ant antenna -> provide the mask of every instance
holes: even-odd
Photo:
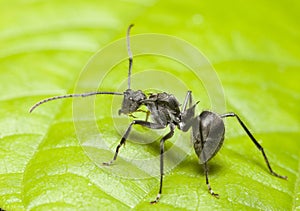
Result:
[[[34,105],[33,105],[29,111],[30,113],[34,110],[39,106],[47,102],[59,99],[67,98],[82,97],[88,97],[88,96],[104,94],[109,95],[124,95],[123,93],[117,92],[89,92],[91,93],[77,94],[71,94],[59,96],[55,96],[53,97],[47,98],[38,102]],[[128,89],[130,89],[131,70],[132,68],[133,56],[130,47],[130,31],[134,24],[130,24],[127,30],[127,47],[129,59],[128,79]]]
[[[129,63],[128,76],[128,89],[130,89],[131,81],[131,74],[132,66],[133,58],[132,53],[130,47],[130,32],[131,28],[135,25],[133,24],[132,24],[128,27],[127,34],[127,47],[129,59]]]
[[[53,97],[47,98],[38,102],[34,105],[33,105],[29,111],[30,113],[34,110],[39,106],[47,102],[59,99],[65,98],[82,97],[86,97],[94,95],[104,94],[109,95],[123,95],[123,93],[117,92],[88,92],[90,93],[78,94],[71,94],[59,96],[55,96]]]

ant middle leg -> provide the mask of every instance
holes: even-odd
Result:
[[[212,189],[209,182],[208,175],[208,169],[207,162],[204,162],[204,168],[206,180],[206,184],[209,192],[210,192],[211,195],[217,198],[219,198],[219,194],[215,193]]]
[[[213,196],[217,198],[219,198],[219,194],[218,194],[213,191],[209,182],[208,173],[208,167],[207,163],[209,159],[214,155],[210,154],[207,155],[207,153],[204,144],[204,139],[207,138],[203,133],[206,129],[202,124],[203,124],[203,121],[205,121],[205,117],[202,117],[203,113],[202,113],[195,119],[196,123],[193,129],[199,128],[199,134],[197,130],[196,133],[196,137],[195,137],[197,141],[195,142],[194,143],[194,147],[198,156],[199,156],[199,159],[203,161],[203,166],[205,175],[206,183],[209,193]],[[199,155],[199,149],[201,149],[200,152],[201,152]],[[221,143],[218,141],[216,141],[216,143]],[[197,136],[199,139],[196,138]]]
[[[155,200],[150,202],[152,204],[158,203],[160,199],[162,192],[163,179],[164,171],[164,144],[166,140],[171,138],[174,134],[174,132],[175,126],[172,124],[170,124],[170,129],[169,133],[166,134],[160,141],[160,184],[159,191]]]
[[[214,192],[211,187],[209,182],[208,173],[208,166],[207,164],[209,160],[215,156],[221,147],[224,139],[224,135],[225,129],[223,121],[218,114],[208,111],[203,111],[199,116],[195,117],[192,125],[193,139],[194,149],[198,157],[200,164],[204,164],[203,165],[206,181],[206,183],[209,193],[218,199],[219,195]]]

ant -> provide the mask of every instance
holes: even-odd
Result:
[[[128,78],[128,88],[123,93],[119,92],[115,92],[99,91],[80,94],[70,94],[48,98],[38,102],[29,110],[31,112],[42,104],[54,100],[65,98],[82,97],[86,97],[94,95],[119,95],[123,96],[123,100],[121,108],[117,113],[132,116],[136,112],[142,111],[139,109],[144,105],[149,110],[145,111],[147,114],[146,120],[133,120],[128,127],[120,142],[116,148],[115,153],[111,161],[102,163],[104,165],[109,166],[116,161],[121,146],[125,144],[133,125],[138,125],[152,129],[163,129],[169,126],[169,132],[160,139],[160,180],[159,191],[155,199],[151,204],[159,202],[162,192],[164,168],[164,142],[172,137],[176,128],[184,132],[192,128],[192,138],[194,149],[198,157],[201,164],[203,164],[206,179],[206,183],[209,193],[218,199],[219,195],[213,191],[210,185],[208,177],[208,169],[207,164],[209,160],[215,156],[220,149],[224,140],[225,128],[223,119],[229,117],[235,117],[238,122],[258,149],[260,150],[269,170],[272,175],[286,180],[288,176],[282,176],[273,171],[263,148],[258,142],[237,114],[231,112],[220,115],[214,112],[208,111],[203,111],[198,115],[195,116],[195,108],[199,101],[193,104],[191,91],[188,90],[180,110],[180,104],[174,95],[164,92],[146,95],[143,91],[139,90],[135,91],[130,88],[131,82],[131,73],[133,60],[133,56],[130,47],[130,31],[134,24],[131,24],[127,30],[127,47],[129,59]],[[148,121],[149,114],[153,122]]]

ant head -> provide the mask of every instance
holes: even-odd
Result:
[[[140,90],[136,91],[130,90],[132,89],[128,89],[124,92],[124,96],[121,109],[119,111],[119,115],[122,114],[129,114],[134,112],[142,105],[143,101],[144,100],[146,99],[146,95]]]

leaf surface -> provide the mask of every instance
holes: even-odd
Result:
[[[121,1],[111,2],[90,0],[82,2],[66,1],[26,1],[0,1],[1,20],[0,25],[0,153],[0,208],[7,210],[74,210],[125,209],[203,210],[229,209],[242,210],[300,210],[300,146],[299,142],[300,128],[300,91],[299,80],[300,56],[299,49],[300,43],[299,14],[300,4],[294,1],[276,2],[272,1],[253,1],[250,5],[238,0],[205,2],[185,1]],[[260,153],[234,119],[226,120],[226,139],[223,147],[216,157],[209,162],[210,183],[215,191],[220,194],[220,199],[212,198],[207,191],[203,169],[193,152],[175,168],[165,174],[162,199],[159,204],[153,205],[148,203],[156,197],[159,186],[159,178],[129,179],[116,176],[109,171],[98,167],[84,152],[76,135],[72,115],[72,100],[54,101],[29,114],[28,110],[36,102],[43,98],[72,92],[82,69],[89,59],[98,49],[119,38],[124,37],[126,28],[131,22],[136,24],[132,33],[161,33],[180,37],[201,50],[212,63],[222,83],[227,103],[227,110],[238,113],[263,146],[275,171],[288,177],[288,182],[271,176]],[[120,153],[141,158],[159,155],[159,142],[144,145],[128,142]],[[113,151],[122,136],[115,131],[109,116],[98,115],[97,122],[105,133],[101,134]],[[160,64],[169,66],[169,72],[175,74],[181,66],[174,62],[136,57],[133,70],[137,72],[147,67],[160,68]],[[121,159],[112,167],[139,174],[138,170]],[[198,112],[209,108],[208,97],[204,94],[195,100],[201,100]],[[127,61],[116,68],[126,70],[117,77],[127,78]],[[97,104],[110,109],[104,98],[97,98]],[[179,75],[184,80],[193,82],[192,75]],[[113,76],[107,84],[116,87]],[[154,162],[148,168],[157,168],[159,164]],[[143,133],[148,131],[136,127],[137,132]],[[178,87],[174,87],[174,94],[181,92]]]

